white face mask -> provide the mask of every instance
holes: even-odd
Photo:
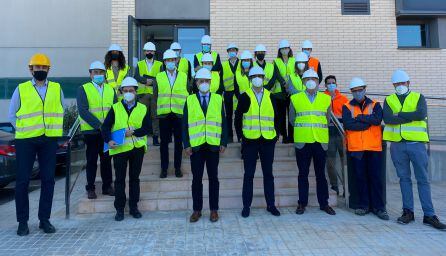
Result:
[[[405,85],[400,85],[396,87],[395,88],[396,94],[401,95],[402,95],[406,94],[409,90],[409,88]]]
[[[209,83],[205,82],[203,83],[202,83],[199,85],[198,86],[199,91],[203,93],[205,93],[209,91],[210,85]]]
[[[134,94],[130,92],[127,92],[123,94],[123,97],[126,102],[130,102],[134,100],[135,98],[135,94]]]
[[[302,69],[303,71],[306,65],[305,63],[298,63],[297,65],[298,69],[302,71]]]
[[[258,87],[262,87],[263,85],[263,79],[259,77],[256,77],[252,79],[252,82],[253,86]]]
[[[306,85],[307,88],[311,90],[316,88],[317,87],[317,83],[313,80],[308,80],[305,85]]]

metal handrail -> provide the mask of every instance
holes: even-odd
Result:
[[[71,128],[70,129],[67,135],[68,139],[66,143],[67,147],[66,165],[65,180],[65,195],[66,215],[66,219],[69,219],[70,215],[70,197],[77,180],[79,176],[80,172],[79,171],[72,186],[71,185],[71,143],[78,130],[80,126],[80,118],[78,117]]]

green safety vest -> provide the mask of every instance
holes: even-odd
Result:
[[[225,91],[234,91],[234,83],[235,75],[231,68],[231,67],[229,59],[228,61],[224,61],[222,64],[223,76],[223,81],[225,89]],[[240,60],[237,65],[236,69],[237,71],[240,67]]]
[[[49,81],[44,102],[31,81],[28,81],[23,83],[19,84],[18,89],[20,100],[20,107],[16,114],[16,126],[15,139],[23,139],[36,137],[44,135],[48,137],[61,137],[63,134],[64,108],[61,99],[61,88],[59,83]]]
[[[189,64],[188,66],[189,62],[188,59],[187,59],[183,57],[181,58],[180,59],[180,60],[178,64],[178,71],[183,72],[187,75],[189,72]]]
[[[122,102],[118,102],[112,105],[115,116],[115,121],[112,127],[112,132],[123,129],[127,129],[131,128],[135,130],[142,127],[143,120],[147,112],[147,107],[142,104],[137,102],[136,105],[129,116]],[[111,155],[115,155],[121,153],[130,151],[134,148],[139,148],[144,147],[147,151],[147,136],[139,137],[133,136],[125,137],[124,143],[115,147],[114,149],[110,148],[108,153]]]
[[[427,123],[425,119],[420,121],[412,121],[408,123],[395,125],[385,124],[383,135],[383,139],[388,141],[397,142],[401,141],[402,139],[410,141],[424,142],[428,142],[429,138],[427,128]],[[416,111],[419,99],[422,94],[415,92],[410,92],[405,99],[402,106],[396,94],[393,94],[387,97],[386,96],[386,101],[389,106],[394,114],[401,112],[412,112]]]
[[[114,103],[114,97],[115,93],[113,89],[110,85],[103,83],[103,89],[102,96],[92,82],[88,82],[82,86],[85,92],[88,102],[88,112],[92,113],[102,124],[110,109]],[[86,131],[95,130],[88,123],[81,118],[81,131]]]
[[[261,101],[259,105],[255,94],[251,88],[245,92],[250,97],[250,106],[248,111],[243,114],[243,127],[242,129],[244,137],[248,139],[257,139],[261,136],[266,139],[272,139],[276,137],[276,133],[274,125],[274,111],[272,103],[270,97],[270,92],[264,88],[263,92],[263,96]]]
[[[297,92],[301,92],[306,90],[305,84],[304,86],[300,77],[300,76],[295,73],[291,73],[293,74],[290,74],[290,78],[292,85],[297,91]]]
[[[264,70],[265,75],[264,78],[264,86],[267,85],[273,76],[274,72],[274,65],[271,63],[266,63]],[[254,62],[254,66],[259,66],[257,62]]]
[[[167,71],[159,73],[156,77],[157,85],[158,89],[157,108],[157,115],[161,115],[165,114],[174,113],[182,115],[184,106],[186,99],[189,94],[187,90],[187,75],[182,72],[177,72],[176,79],[172,88],[168,78]]]
[[[291,56],[288,60],[287,64],[285,64],[281,58],[275,58],[274,62],[278,68],[279,72],[280,75],[284,78],[285,82],[288,82],[290,74],[296,73],[295,72],[295,67],[294,69],[295,62],[295,58]],[[274,86],[271,90],[272,93],[278,93],[282,92],[280,82],[277,80]]]
[[[106,83],[108,83],[111,87],[117,91],[118,91],[119,88],[123,80],[127,75],[130,68],[127,64],[126,64],[125,68],[118,71],[118,78],[115,78],[114,76],[113,69],[110,67],[106,72]]]
[[[202,61],[201,61],[203,54],[203,52],[200,52],[196,54],[195,55],[198,61],[200,67],[201,65],[202,67]],[[215,66],[217,59],[218,53],[214,51],[209,52],[211,53],[213,59],[213,63]]]
[[[156,76],[160,71],[161,73],[162,62],[160,61],[154,60],[154,61],[150,70],[149,72],[148,68],[147,63],[145,59],[140,61],[137,64],[139,73],[142,78],[144,75],[152,77],[156,77]],[[137,92],[138,96],[140,94],[153,94],[153,86],[148,86],[144,84],[138,83],[139,84]]]
[[[220,76],[218,71],[212,71],[211,73],[211,77],[210,92],[212,93],[216,93],[220,86]]]
[[[327,111],[331,103],[331,97],[318,91],[313,103],[312,104],[304,91],[291,96],[291,101],[295,109],[294,132],[294,143],[312,143],[317,142],[326,144],[329,142],[329,138],[327,118]]]
[[[222,132],[222,103],[223,101],[221,96],[217,94],[211,93],[210,96],[206,114],[204,114],[200,102],[195,94],[188,96],[186,104],[187,104],[188,114],[188,131],[191,147],[196,147],[206,143],[215,146],[219,146],[220,144]]]

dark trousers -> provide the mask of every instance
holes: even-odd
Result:
[[[317,192],[317,196],[320,207],[324,207],[328,205],[328,198],[329,198],[327,181],[325,175],[326,153],[322,147],[320,143],[306,143],[302,149],[295,148],[296,160],[299,171],[298,178],[298,187],[299,195],[298,204],[305,206],[309,205],[308,204],[308,200],[309,186],[308,178],[310,165],[312,159],[314,167],[316,178]]]
[[[160,144],[161,166],[161,170],[167,170],[169,166],[169,154],[168,145],[171,139],[173,133],[174,139],[174,169],[181,169],[182,151],[182,122],[181,118],[171,113],[164,118],[159,118],[160,134]]]
[[[286,99],[282,99],[274,98],[277,110],[277,114],[275,117],[275,123],[279,130],[279,134],[282,135],[285,140],[288,140],[292,138],[293,134],[293,128],[287,121],[288,112],[287,110],[289,107],[289,97]],[[287,130],[287,126],[288,128],[288,133]]]
[[[114,205],[117,211],[123,211],[125,207],[126,201],[126,196],[125,192],[127,164],[129,165],[129,208],[132,209],[137,208],[137,203],[139,202],[140,194],[140,180],[139,178],[141,171],[144,155],[145,151],[143,146],[140,148],[135,148],[130,151],[125,152],[114,155],[113,159],[115,171],[115,198]]]
[[[49,138],[41,135],[40,137],[27,139],[17,139],[15,142],[16,152],[17,170],[15,192],[16,212],[17,222],[27,222],[29,219],[29,202],[28,191],[30,178],[36,156],[37,156],[39,165],[41,184],[38,217],[41,221],[50,219],[52,204],[54,190],[55,178],[54,180],[56,161],[56,151],[58,147],[57,140],[54,138]]]
[[[225,91],[224,94],[224,105],[225,109],[226,119],[228,134],[229,141],[231,141],[233,138],[233,101],[234,91]]]
[[[266,141],[262,139],[248,142],[242,141],[243,151],[244,175],[242,196],[243,198],[243,207],[250,207],[252,203],[253,193],[253,181],[256,168],[257,158],[260,157],[261,165],[263,173],[263,181],[264,193],[267,205],[268,206],[274,206],[275,202],[274,187],[273,164],[275,144],[276,140]]]
[[[108,153],[104,153],[103,150],[104,142],[101,134],[84,134],[84,139],[86,146],[86,160],[87,158],[86,170],[87,180],[86,191],[95,190],[95,182],[97,170],[97,160],[99,154],[100,160],[100,168],[102,183],[102,189],[103,191],[107,189],[111,186],[112,182],[112,172],[111,159]]]
[[[218,168],[219,160],[219,151],[214,152],[210,151],[208,147],[203,147],[196,151],[190,156],[192,173],[193,175],[192,186],[193,208],[194,211],[201,211],[203,207],[203,186],[202,181],[204,170],[205,163],[207,171],[209,182],[209,202],[210,210],[218,210],[219,192]]]
[[[365,151],[363,154],[361,159],[352,156],[351,159],[355,172],[358,191],[359,197],[359,206],[360,208],[368,210],[369,208],[377,210],[385,210],[385,205],[383,195],[383,188],[384,184],[382,184],[380,175],[382,166],[382,152]]]

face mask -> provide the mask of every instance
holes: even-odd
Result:
[[[204,82],[199,85],[198,86],[199,91],[203,93],[205,93],[209,91],[210,85],[209,83],[205,82]]]
[[[297,66],[298,69],[302,71],[303,70],[305,69],[306,65],[305,63],[298,63]]]
[[[119,58],[119,54],[113,53],[111,55],[111,59],[114,60],[118,60]]]
[[[202,45],[202,48],[203,52],[207,53],[210,52],[211,48],[211,46],[209,45]]]
[[[327,86],[327,90],[330,92],[334,92],[337,86],[338,85],[331,83],[333,84],[328,84]]]
[[[152,59],[153,57],[153,53],[149,53],[145,55],[147,58],[148,59]]]
[[[304,50],[303,52],[309,57],[310,57],[311,53],[309,50]]]
[[[366,92],[365,88],[364,90],[352,92],[352,94],[355,100],[359,102],[360,102],[364,99]]]
[[[263,61],[265,57],[265,54],[257,54],[256,56],[259,61]]]
[[[254,77],[256,78],[253,78],[251,82],[252,82],[253,86],[258,87],[262,87],[263,85],[263,79],[259,77]]]
[[[237,55],[237,53],[235,52],[229,52],[228,54],[229,58],[235,58]]]
[[[130,92],[127,92],[123,94],[124,99],[126,102],[130,102],[134,100],[135,99],[135,95],[134,94]]]
[[[203,68],[205,68],[209,70],[210,71],[211,71],[213,66],[211,65],[203,65]]]
[[[177,57],[181,57],[181,51],[175,51],[175,54],[176,52]]]
[[[47,71],[34,71],[33,75],[34,79],[38,81],[42,81],[46,80],[48,73]]]
[[[166,68],[171,71],[175,69],[176,67],[176,63],[174,62],[166,62]]]
[[[317,87],[317,83],[316,82],[312,80],[308,80],[305,85],[306,85],[307,88],[311,90],[316,88]]]
[[[245,70],[246,69],[250,68],[251,62],[249,61],[242,61],[242,66]]]
[[[395,88],[396,94],[401,95],[402,95],[406,94],[409,90],[410,89],[406,86],[404,85],[400,85],[396,87]]]
[[[290,49],[286,48],[282,48],[284,49],[280,49],[280,53],[284,56],[288,56]]]
[[[94,75],[93,77],[93,81],[94,83],[99,85],[103,83],[105,79],[104,75]]]

